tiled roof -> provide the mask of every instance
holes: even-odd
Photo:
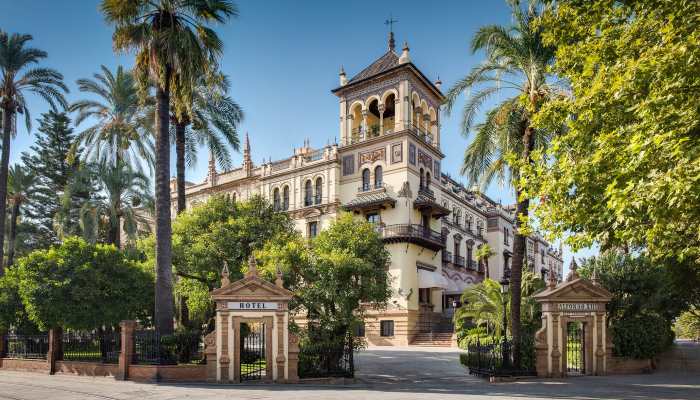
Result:
[[[389,204],[394,205],[397,201],[385,192],[380,192],[378,193],[373,193],[359,196],[347,203],[347,204],[342,207],[347,210],[351,210],[380,205],[385,204]]]
[[[349,83],[353,83],[379,74],[399,65],[399,57],[393,50],[389,50],[383,55],[367,67],[361,71],[348,81]]]

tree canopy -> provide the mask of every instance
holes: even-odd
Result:
[[[295,292],[295,299],[291,305],[292,311],[305,314],[311,322],[314,329],[313,335],[319,339],[340,339],[357,323],[363,320],[364,307],[384,308],[392,292],[387,269],[390,260],[390,256],[374,226],[366,221],[353,218],[352,214],[343,214],[308,243],[298,235],[284,243],[276,242],[268,242],[264,252],[260,253],[263,259],[263,269],[271,280],[278,266],[285,272],[285,286]]]
[[[153,307],[153,276],[128,259],[112,245],[90,244],[81,239],[73,237],[65,240],[61,245],[45,250],[37,250],[18,260],[16,265],[8,269],[8,276],[17,282],[18,292],[29,319],[43,330],[58,326],[70,329],[93,329],[105,326],[115,326],[123,319],[144,319],[151,315]]]
[[[547,128],[564,123],[567,131],[554,139],[546,160],[530,170],[524,180],[531,182],[529,195],[542,198],[536,212],[542,228],[558,236],[568,236],[568,243],[574,250],[599,242],[603,249],[619,246],[646,248],[652,256],[700,260],[700,147],[700,109],[697,102],[700,89],[700,3],[694,0],[619,2],[600,0],[585,2],[569,0],[560,2],[540,20],[545,32],[545,41],[557,47],[554,71],[571,84],[571,97],[546,103],[534,119],[537,126]]]

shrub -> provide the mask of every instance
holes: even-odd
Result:
[[[674,334],[670,327],[668,321],[656,315],[643,315],[630,316],[616,320],[611,327],[614,348],[613,351],[615,355],[635,358],[639,359],[650,358],[667,348],[674,341]]]

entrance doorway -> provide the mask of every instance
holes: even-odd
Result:
[[[267,378],[267,369],[265,333],[265,323],[261,321],[256,321],[252,322],[241,322],[240,327],[240,371],[241,381],[259,380],[263,380]]]
[[[574,376],[585,374],[585,323],[577,321],[575,322],[567,322],[566,351],[566,367],[567,375]]]

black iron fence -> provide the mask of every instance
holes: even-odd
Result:
[[[354,369],[353,348],[351,339],[342,341],[334,342],[303,343],[300,347],[299,360],[299,378],[305,378],[334,377],[346,377],[350,378],[354,377]]]
[[[190,332],[179,332],[172,335],[162,335],[154,330],[139,330],[134,333],[134,363],[139,364],[164,365],[195,363],[202,363],[204,360],[204,353],[203,344],[200,332],[196,331]]]
[[[521,376],[525,376],[536,375],[535,364],[534,346],[530,339],[525,339],[521,344],[521,364],[520,368],[515,368],[513,361],[513,342],[509,339],[487,339],[478,339],[468,344],[466,354],[462,354],[461,359],[462,363],[468,367],[470,374],[486,377]]]
[[[48,334],[29,335],[13,334],[8,334],[5,338],[6,357],[10,358],[33,359],[46,359],[48,353],[49,345]]]
[[[103,363],[118,363],[119,355],[121,348],[121,333],[113,330],[107,331],[96,330],[91,332],[67,332],[63,334],[62,348],[63,352],[63,360],[70,361],[102,362]]]

